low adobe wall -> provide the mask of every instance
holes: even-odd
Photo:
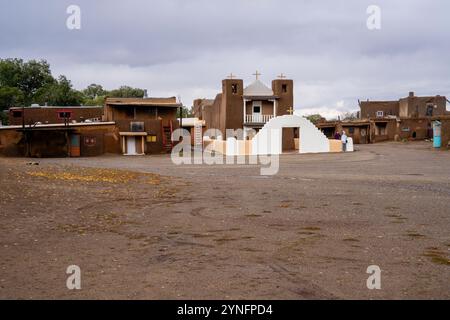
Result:
[[[23,143],[21,142],[22,138],[22,134],[15,129],[2,129],[0,132],[0,154],[4,156],[22,156],[25,152]]]
[[[204,140],[204,147],[205,151],[214,152],[226,155],[246,155],[252,155],[252,140],[237,140],[229,139],[228,141],[222,140]],[[329,139],[330,152],[336,153],[343,152],[342,143],[340,140]],[[350,137],[349,139],[348,150],[349,152],[353,151],[353,143]],[[299,140],[297,137],[295,141],[296,150],[298,150]]]
[[[450,149],[450,119],[442,119],[440,120],[441,124],[441,148],[444,149]]]
[[[120,143],[118,131],[114,124],[95,124],[91,125],[70,126],[69,135],[80,135],[80,150],[81,156],[97,156],[106,153],[120,153]],[[69,151],[66,134],[65,130],[36,130],[29,130],[31,142],[29,151],[32,157],[65,157],[69,155]],[[19,131],[21,128],[14,127],[12,128],[4,128],[0,129],[0,155],[7,156],[25,156],[27,146],[23,132]]]
[[[343,150],[342,146],[342,142],[340,140],[330,139],[329,138],[330,148],[330,152],[336,153],[337,152],[342,152]]]

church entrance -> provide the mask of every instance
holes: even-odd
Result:
[[[299,128],[291,127],[287,127],[289,128],[282,128],[282,152],[285,153],[289,153],[298,150],[299,132]]]

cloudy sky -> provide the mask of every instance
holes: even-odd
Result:
[[[147,88],[151,96],[179,95],[185,105],[190,106],[195,97],[213,98],[221,88],[220,81],[231,72],[248,84],[255,78],[251,75],[257,70],[262,73],[261,80],[267,84],[281,72],[295,81],[295,108],[305,114],[316,112],[332,117],[341,112],[358,110],[357,99],[397,99],[413,90],[419,95],[450,95],[450,2],[446,0],[438,1],[396,0],[336,0],[332,1],[294,0],[141,0],[39,0],[0,0],[0,58],[19,57],[25,59],[46,59],[51,65],[53,75],[65,74],[79,90],[93,82],[110,89],[125,85]],[[73,4],[81,8],[81,30],[70,30],[66,27],[67,7]],[[381,30],[367,29],[367,7],[374,4],[381,8]]]

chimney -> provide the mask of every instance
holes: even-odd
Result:
[[[410,92],[409,93],[409,97],[414,97],[414,92],[412,91]]]
[[[144,89],[144,93],[143,98],[148,98],[147,89]]]

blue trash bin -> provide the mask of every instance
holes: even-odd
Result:
[[[439,121],[434,121],[433,124],[433,147],[436,148],[440,148],[441,146],[441,122]]]

